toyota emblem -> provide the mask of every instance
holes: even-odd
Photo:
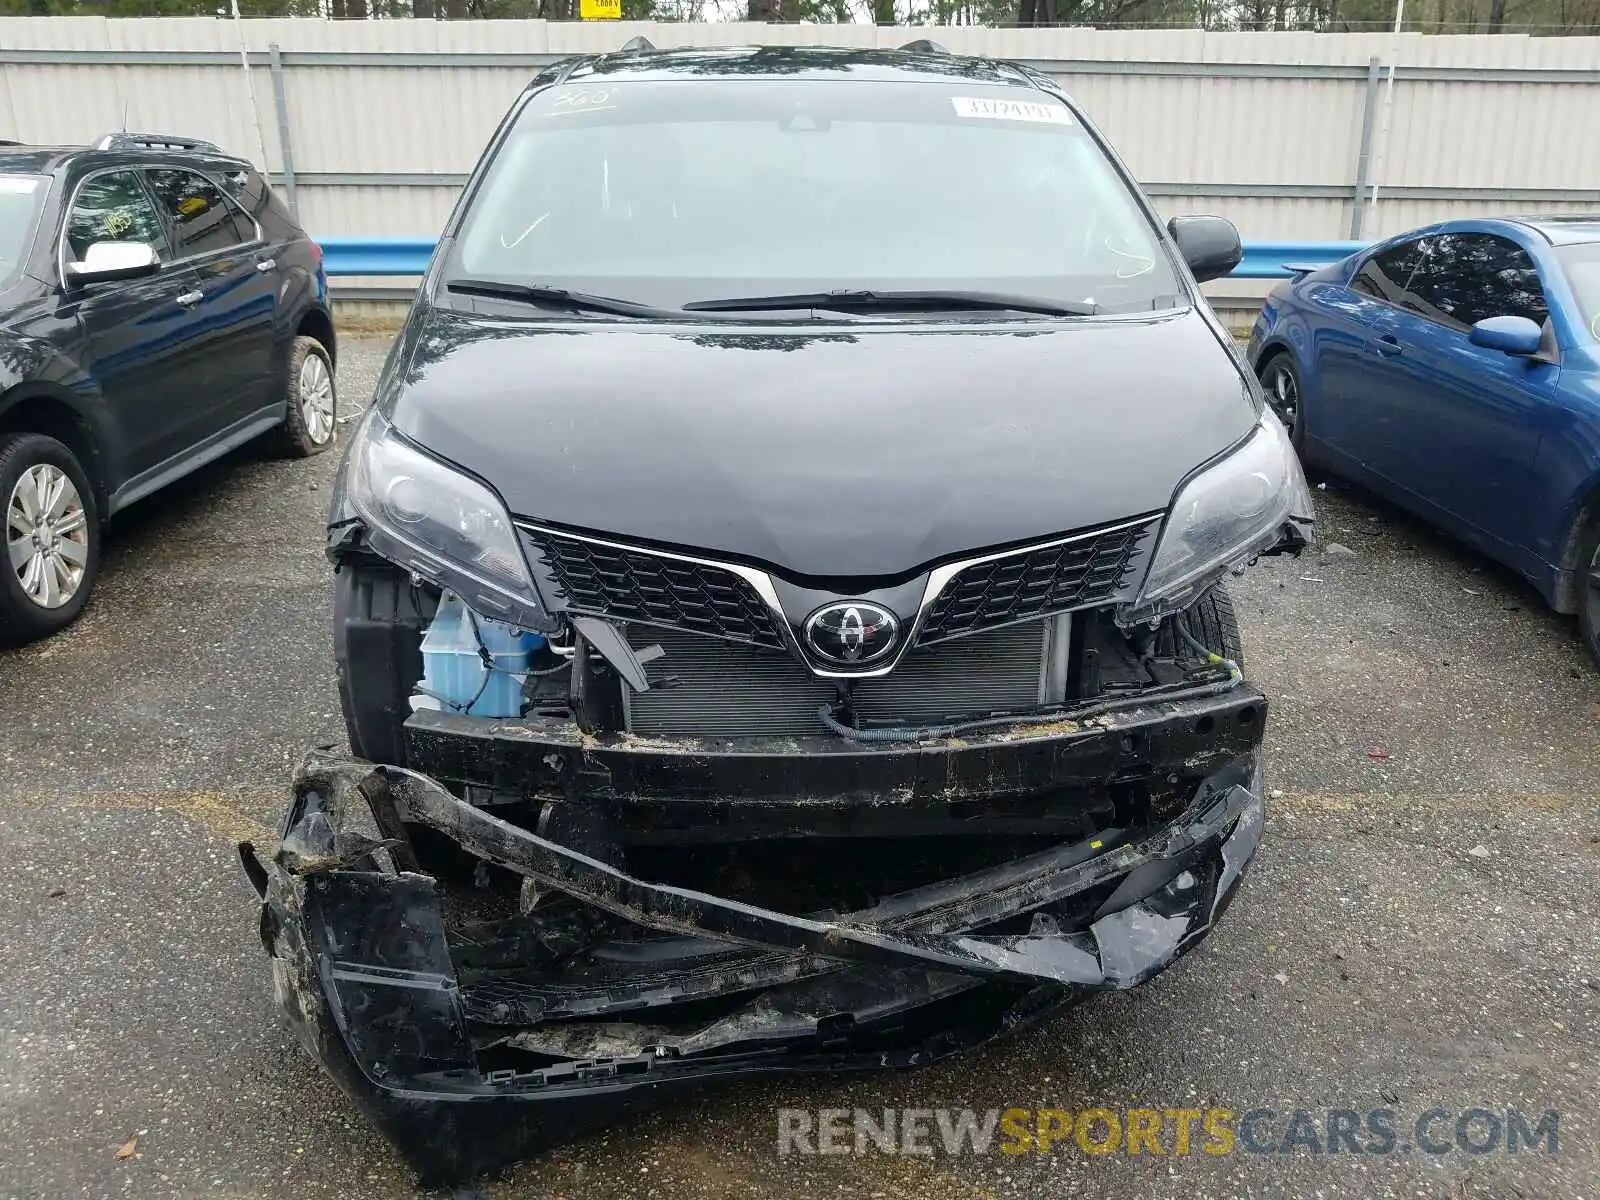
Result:
[[[860,601],[846,601],[823,606],[809,616],[803,629],[806,645],[816,657],[828,663],[843,666],[864,666],[881,658],[892,650],[895,644],[899,623],[893,613],[878,605]]]

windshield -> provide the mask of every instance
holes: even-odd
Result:
[[[1138,312],[1186,303],[1156,233],[1109,160],[1059,99],[1014,87],[898,82],[724,79],[711,81],[640,81],[558,86],[530,98],[463,219],[446,276],[552,285],[674,308],[696,300],[851,289],[981,290],[1092,306],[1097,312]]]
[[[1600,242],[1570,245],[1558,248],[1556,254],[1566,273],[1576,297],[1581,320],[1593,338],[1600,342]]]
[[[41,202],[45,193],[45,177],[35,175],[0,174],[0,286],[6,285],[21,268],[27,255]]]

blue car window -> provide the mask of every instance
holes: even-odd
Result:
[[[1446,233],[1421,240],[1422,262],[1408,285],[1415,304],[1407,305],[1420,315],[1462,331],[1485,319],[1498,316],[1522,316],[1542,325],[1549,313],[1537,269],[1530,256],[1513,241],[1499,236],[1476,233]]]
[[[1576,298],[1581,321],[1593,338],[1600,342],[1600,242],[1572,244],[1559,248],[1556,253],[1563,266]]]
[[[1410,282],[1422,260],[1420,241],[1413,239],[1372,256],[1361,268],[1350,284],[1355,290],[1403,308],[1409,307],[1413,298],[1408,290]]]

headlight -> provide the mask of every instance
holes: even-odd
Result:
[[[358,430],[348,462],[347,498],[365,523],[372,548],[390,560],[460,594],[474,611],[526,628],[546,631],[552,623],[534,588],[518,537],[503,503],[488,488],[404,442],[375,410]]]
[[[1314,508],[1301,466],[1282,423],[1269,408],[1247,442],[1224,459],[1192,478],[1179,490],[1166,521],[1131,619],[1154,619],[1185,606],[1220,573],[1275,545],[1282,536],[1285,525],[1302,526],[1313,518]]]

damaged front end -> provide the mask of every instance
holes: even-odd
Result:
[[[419,772],[314,754],[299,771],[279,848],[268,858],[242,846],[245,867],[263,897],[261,936],[272,959],[277,1001],[299,1036],[425,1179],[440,1184],[491,1170],[704,1083],[780,1071],[837,1071],[925,1064],[1037,1019],[1094,990],[1135,986],[1171,963],[1208,933],[1233,894],[1262,834],[1258,750],[1266,704],[1243,685],[1221,696],[1122,709],[1076,727],[913,746],[817,748],[790,798],[770,797],[758,825],[826,830],[872,814],[858,793],[874,790],[913,835],[877,845],[884,862],[874,874],[851,860],[852,838],[782,841],[789,867],[778,878],[754,879],[761,855],[692,854],[675,838],[676,857],[707,861],[654,873],[723,888],[653,881],[474,805]],[[418,740],[462,741],[504,776],[568,783],[543,831],[563,826],[562,805],[650,811],[686,772],[734,796],[773,767],[757,746],[679,753],[586,736],[537,718],[473,730],[479,719],[430,713]],[[419,871],[408,831],[421,827],[443,834],[487,864],[473,884],[453,887]],[[999,821],[1050,833],[956,838],[964,805],[993,808],[997,781],[1030,798]],[[738,897],[831,887],[861,906],[787,911]],[[897,878],[908,886],[875,894],[863,883]]]
[[[1190,473],[1167,509],[873,576],[800,574],[750,560],[515,516],[488,487],[429,455],[369,412],[336,489],[329,552],[339,569],[335,625],[343,702],[357,759],[313,754],[301,769],[276,851],[240,850],[263,903],[261,928],[282,1009],[303,1040],[429,1183],[465,1180],[707,1083],[783,1071],[841,1071],[925,1064],[1047,1015],[1077,997],[1143,982],[1199,943],[1234,895],[1263,830],[1259,759],[1268,703],[1242,675],[1237,625],[1221,578],[1258,554],[1297,550],[1309,535],[1310,498],[1283,429],[1268,413],[1235,449]]]

